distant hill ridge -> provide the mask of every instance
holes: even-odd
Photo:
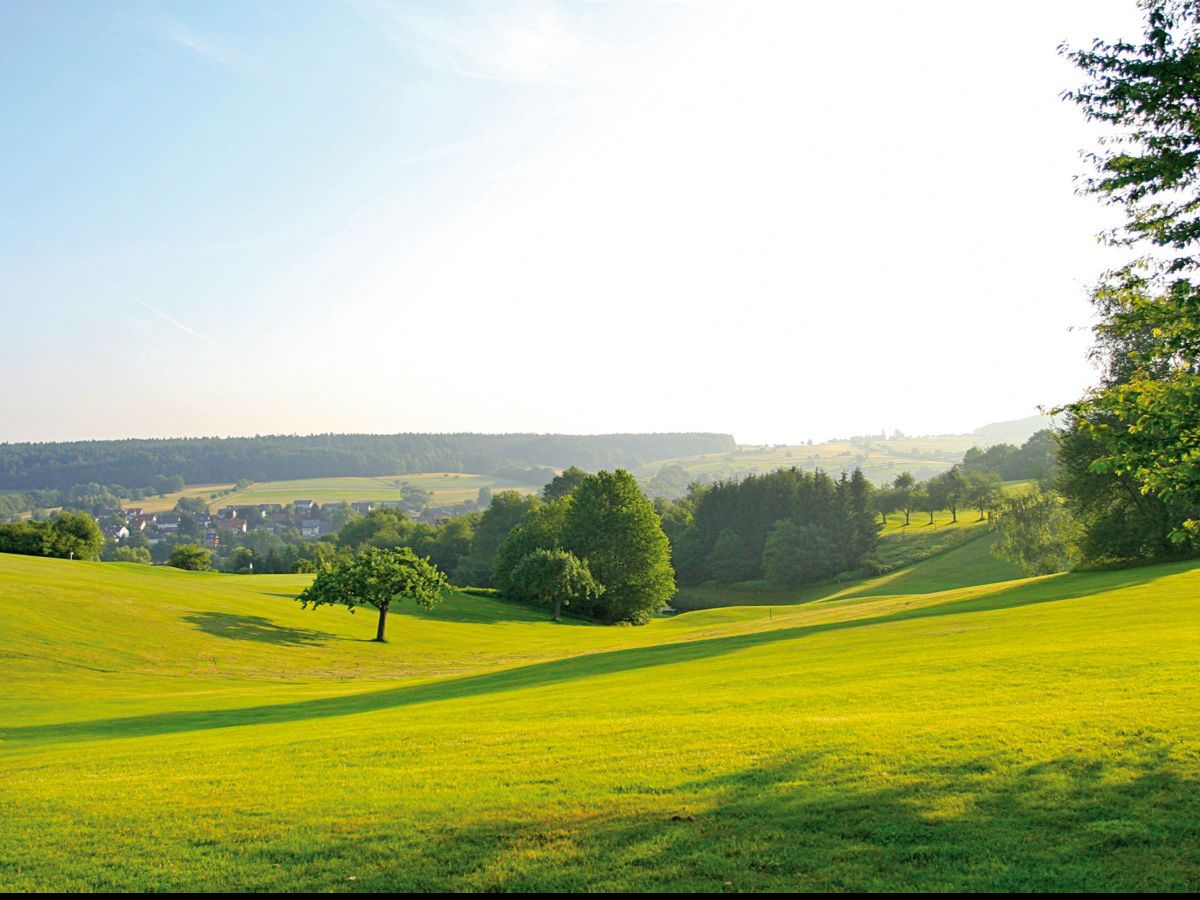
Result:
[[[504,466],[582,467],[588,469],[636,466],[657,459],[736,450],[733,435],[712,433],[669,433],[581,435],[544,434],[411,434],[383,435],[355,434],[288,435],[218,438],[209,437],[0,444],[0,489],[66,488],[90,482],[138,487],[149,485],[157,475],[181,476],[190,484],[223,483],[245,478],[254,481],[343,476],[362,476],[438,471],[487,473]]]
[[[983,444],[1009,443],[1019,445],[1023,443],[1036,432],[1056,426],[1057,420],[1052,416],[1037,415],[1020,419],[990,423],[971,432],[971,436],[978,438]]]

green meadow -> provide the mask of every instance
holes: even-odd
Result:
[[[312,500],[319,503],[400,500],[406,484],[430,491],[432,506],[450,505],[476,499],[481,488],[489,488],[493,490],[518,490],[524,493],[534,492],[538,489],[493,476],[464,473],[415,473],[411,474],[365,477],[331,477],[256,483],[244,490],[230,494],[213,504],[213,509],[226,505],[271,503],[290,504],[297,500]]]
[[[302,610],[293,600],[308,576],[240,576],[0,555],[0,888],[7,890],[1197,890],[1200,886],[1200,567],[1195,562],[1022,580],[989,558],[984,536],[877,579],[833,586],[789,603],[693,611],[637,628],[549,622],[544,610],[452,591],[435,611],[393,610],[387,645],[372,644],[373,617],[338,609]]]

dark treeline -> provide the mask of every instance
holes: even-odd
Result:
[[[26,490],[38,488],[65,489],[77,484],[92,483],[146,486],[163,476],[180,476],[189,484],[232,482],[243,478],[258,481],[340,476],[363,476],[437,471],[490,473],[506,466],[580,466],[590,469],[637,466],[649,460],[734,450],[733,436],[710,433],[575,435],[499,434],[440,434],[267,436],[236,438],[138,439],[107,441],[0,444],[0,490]]]
[[[792,467],[735,481],[722,481],[696,490],[691,497],[691,522],[673,535],[675,569],[681,584],[699,584],[712,579],[726,583],[767,578],[784,583],[801,584],[859,568],[876,547],[880,526],[872,501],[872,487],[859,469],[836,480],[820,470],[812,473]]]

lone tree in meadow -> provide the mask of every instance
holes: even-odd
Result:
[[[312,584],[296,598],[304,608],[336,604],[345,605],[353,614],[359,606],[368,605],[375,607],[379,613],[376,641],[386,643],[385,632],[387,615],[393,601],[412,599],[423,609],[432,609],[442,598],[442,592],[447,583],[445,575],[426,559],[420,558],[409,548],[390,550],[369,548],[353,559],[320,572]]]
[[[515,592],[536,602],[554,606],[554,620],[559,622],[562,606],[585,606],[595,602],[603,592],[603,587],[594,580],[586,563],[568,551],[539,549],[524,557],[513,571],[511,578]]]

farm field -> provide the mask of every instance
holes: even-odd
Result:
[[[224,494],[236,486],[231,483],[220,484],[188,485],[184,490],[137,500],[123,500],[124,507],[140,507],[149,512],[164,512],[172,510],[180,499],[195,497],[209,497],[213,494]],[[220,506],[222,502],[214,502],[213,506]]]
[[[890,481],[900,472],[909,471],[922,480],[944,471],[960,461],[965,451],[982,442],[975,435],[956,436],[831,442],[782,446],[741,446],[733,452],[708,454],[656,461],[639,468],[636,474],[649,479],[666,465],[681,465],[692,477],[713,480],[794,467],[810,471],[819,468],[831,473],[860,468],[871,481],[878,483]]]
[[[0,555],[0,890],[681,890],[1194,890],[1200,887],[1200,566],[1193,562],[1022,580],[988,566],[975,539],[916,566],[789,604],[694,611],[636,628],[549,622],[543,610],[453,591],[437,610],[393,609],[387,645],[373,644],[373,618],[339,609],[303,610],[292,600],[309,576],[240,576]]]
[[[403,485],[407,484],[430,491],[432,506],[452,505],[477,497],[480,489],[486,487],[495,491],[516,490],[527,493],[541,489],[490,476],[464,473],[416,473],[370,477],[332,477],[255,483],[246,489],[223,497],[213,505],[213,509],[230,504],[290,503],[296,500],[307,499],[319,502],[347,502],[401,499]]]

